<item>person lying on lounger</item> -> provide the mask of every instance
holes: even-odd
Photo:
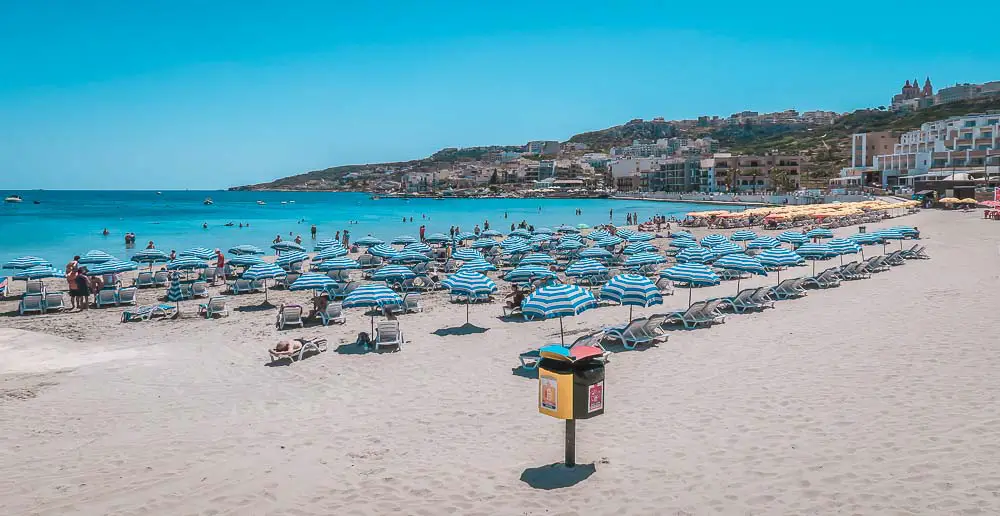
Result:
[[[313,343],[318,344],[322,344],[327,341],[321,337],[317,337],[309,338],[301,337],[299,338],[288,339],[279,341],[272,351],[272,354],[282,356],[291,356],[299,352],[305,344]]]

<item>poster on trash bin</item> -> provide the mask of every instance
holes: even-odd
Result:
[[[588,413],[592,413],[603,409],[604,401],[603,403],[604,395],[604,381],[601,381],[588,387]]]
[[[540,377],[540,405],[542,409],[553,411],[557,411],[558,409],[557,379],[553,377],[544,375]]]

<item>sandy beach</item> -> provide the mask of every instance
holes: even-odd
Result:
[[[504,322],[499,303],[472,306],[471,323],[484,329],[480,334],[447,334],[465,322],[465,306],[448,305],[446,293],[424,296],[425,312],[399,317],[408,343],[400,353],[365,353],[352,343],[371,323],[360,309],[347,310],[347,325],[277,331],[273,324],[275,310],[258,310],[261,294],[230,298],[231,317],[208,321],[194,316],[195,302],[184,302],[181,320],[120,324],[121,307],[41,316],[16,316],[16,300],[0,301],[0,515],[113,514],[513,514],[1000,514],[1000,419],[995,412],[1000,352],[996,347],[1000,226],[976,213],[925,211],[881,225],[918,225],[931,260],[912,260],[887,272],[788,301],[762,313],[728,316],[724,324],[694,331],[672,330],[668,342],[631,352],[609,342],[606,414],[577,424],[577,479],[550,465],[562,461],[563,425],[536,412],[537,380],[513,373],[521,351],[558,341],[559,321]],[[268,366],[267,348],[283,337],[325,335],[331,349],[290,365]],[[602,307],[565,320],[566,335],[576,336],[627,320],[628,307]],[[635,317],[687,307],[687,290],[680,289],[661,306],[635,310]],[[695,300],[736,293],[733,281],[694,291]],[[273,290],[270,301],[307,303],[309,293]],[[151,303],[164,289],[141,291],[139,303]],[[743,281],[743,286],[774,284],[773,276]],[[808,275],[812,267],[799,267],[780,276]],[[853,227],[834,230],[838,237],[856,232]]]

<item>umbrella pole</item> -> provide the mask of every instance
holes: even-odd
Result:
[[[633,306],[629,304],[630,308],[629,321],[633,320]]]
[[[776,271],[777,275],[777,284],[780,284],[780,267],[778,267]]]
[[[693,286],[689,284],[688,286],[689,294],[689,309],[692,303]]]
[[[469,322],[469,313],[471,302],[471,295],[469,296],[467,296],[467,325]]]
[[[559,316],[560,326],[560,331],[561,343],[564,347],[565,345],[563,329],[563,317]]]
[[[737,277],[737,294],[738,294],[740,290],[741,274],[741,272]]]

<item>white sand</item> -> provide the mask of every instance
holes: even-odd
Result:
[[[615,353],[607,370],[607,414],[578,424],[578,461],[596,469],[590,477],[563,489],[537,490],[520,479],[562,459],[562,423],[536,413],[536,381],[511,374],[519,352],[558,338],[558,321],[502,323],[499,305],[473,306],[472,322],[489,329],[483,334],[436,336],[431,331],[464,324],[464,308],[426,298],[427,312],[401,317],[409,345],[400,353],[360,355],[350,343],[370,322],[359,310],[348,310],[348,325],[276,332],[272,312],[235,312],[227,319],[118,324],[120,308],[48,316],[0,317],[1,326],[71,337],[0,331],[0,514],[413,514],[999,514],[1000,506],[1000,416],[996,415],[1000,365],[997,262],[1000,225],[977,214],[925,212],[892,222],[919,226],[932,261],[912,261],[871,278],[809,295],[759,314],[729,316],[725,324],[697,331],[673,331],[668,343],[642,351]],[[325,334],[332,350],[289,366],[267,368],[265,349],[284,335]],[[628,308],[610,307],[565,320],[567,332],[577,334],[626,319]],[[637,316],[686,306],[686,292],[681,290],[663,306],[635,311]],[[736,285],[695,290],[695,299],[731,294]],[[307,293],[272,292],[272,299],[305,301]],[[234,307],[259,303],[260,295],[234,299]],[[560,471],[547,471],[547,481],[564,480]],[[744,285],[772,283],[773,277],[744,281]],[[14,301],[4,301],[0,313],[13,310]],[[152,302],[153,292],[143,292],[141,302]],[[809,273],[808,267],[781,275]]]

